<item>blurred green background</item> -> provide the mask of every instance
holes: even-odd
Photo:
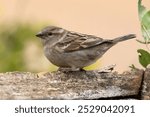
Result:
[[[20,70],[22,71],[26,71],[29,69],[26,66],[26,59],[25,61],[26,56],[23,54],[26,47],[27,42],[30,41],[34,41],[35,43],[37,42],[34,35],[35,35],[37,31],[37,27],[36,29],[35,25],[31,24],[18,23],[14,23],[13,25],[0,24],[0,27],[3,27],[0,30],[0,67],[1,65],[0,70],[1,72],[12,71]]]
[[[136,33],[138,38],[142,37],[140,31],[140,26],[138,18],[137,0],[115,0],[111,1],[107,0],[70,0],[62,0],[64,1],[56,0],[21,0],[10,0],[12,1],[4,0],[0,0],[0,37],[0,72],[15,71],[28,71],[32,72],[53,71],[57,69],[57,67],[52,65],[44,56],[40,39],[34,36],[38,32],[44,27],[48,25],[57,25],[66,29],[74,31],[83,33],[96,35],[100,37],[108,38],[112,38],[126,34],[131,33]],[[140,48],[136,44],[136,42],[131,40],[130,42],[125,42],[124,44],[120,44],[116,46],[106,53],[104,57],[95,64],[86,69],[95,69],[104,66],[116,63],[117,65],[116,71],[125,71],[131,63],[137,65],[138,63],[136,52],[137,48]],[[146,5],[149,5],[149,0],[144,0]],[[132,49],[128,47],[129,45]]]
[[[40,25],[38,24],[31,23],[27,23],[13,22],[13,24],[0,24],[0,27],[2,27],[0,30],[0,72],[15,71],[25,71],[38,72],[42,71],[43,66],[39,65],[42,64],[43,58],[46,59],[43,54],[42,48],[42,44],[40,43],[40,39],[39,39],[35,36],[38,31],[43,27],[45,27],[44,23]],[[46,67],[47,70],[54,71],[58,68],[50,63],[49,66]]]

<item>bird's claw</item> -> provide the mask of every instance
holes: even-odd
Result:
[[[71,72],[82,71],[84,69],[76,68],[61,68],[61,66],[58,70],[58,71],[65,72]]]

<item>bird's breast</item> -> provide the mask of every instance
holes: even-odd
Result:
[[[45,47],[44,50],[45,55],[50,62],[57,66],[67,67],[67,64],[65,60],[66,57],[64,53],[63,55],[63,52],[56,47],[50,47],[52,48],[48,47]]]

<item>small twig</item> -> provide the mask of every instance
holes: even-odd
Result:
[[[112,71],[116,65],[117,64],[113,64],[108,66],[101,68],[103,69],[98,70],[98,73],[107,73],[112,72]]]
[[[148,42],[144,41],[146,42],[136,39],[136,41],[142,44],[150,44],[150,41],[146,41]]]

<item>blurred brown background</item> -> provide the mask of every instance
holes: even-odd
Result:
[[[106,0],[0,0],[0,18],[1,16],[0,23],[2,24],[13,25],[14,22],[24,23],[24,24],[28,23],[32,24],[37,25],[36,31],[38,32],[42,28],[46,25],[56,25],[64,28],[70,30],[82,33],[90,34],[98,36],[104,38],[112,38],[123,35],[131,33],[135,33],[137,35],[137,39],[142,39],[139,22],[138,15],[137,0],[112,0],[114,1]],[[96,65],[96,69],[108,65],[113,64],[117,65],[115,70],[121,72],[125,70],[129,70],[129,66],[134,63],[136,67],[141,67],[138,62],[138,58],[137,49],[140,48],[145,48],[145,45],[139,44],[134,39],[132,40],[120,43],[109,50],[99,61]],[[26,71],[33,71],[37,72],[44,71],[49,71],[50,67],[54,69],[48,61],[44,56],[42,52],[40,40],[34,37],[35,33],[32,40],[36,40],[36,42],[30,40],[25,43],[25,48],[23,53],[26,69],[27,67]],[[150,8],[150,0],[143,0],[144,4]],[[2,53],[1,55],[4,59],[5,57]],[[19,69],[14,70],[20,70]]]

